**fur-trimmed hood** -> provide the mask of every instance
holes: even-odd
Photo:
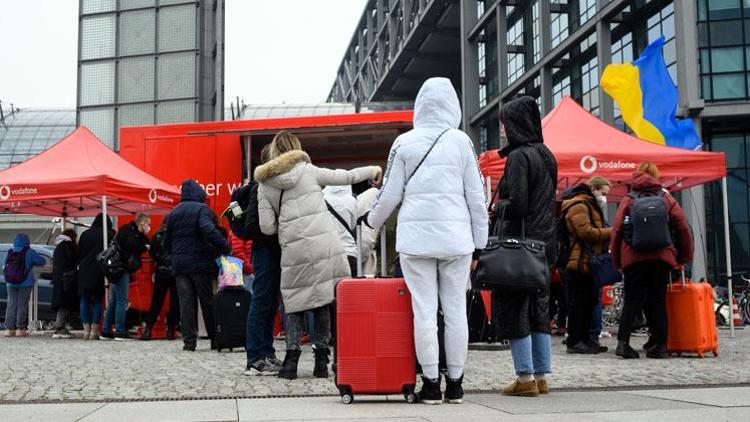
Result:
[[[286,190],[296,185],[302,174],[302,167],[298,164],[308,164],[312,162],[306,152],[299,150],[293,150],[287,152],[263,165],[259,166],[254,173],[255,178],[258,182],[266,184],[282,190]]]

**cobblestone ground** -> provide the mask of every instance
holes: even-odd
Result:
[[[312,353],[306,348],[300,366],[300,380],[288,381],[271,377],[243,376],[245,352],[219,354],[209,350],[209,341],[200,341],[196,353],[181,352],[181,342],[154,341],[148,342],[84,342],[80,340],[52,340],[48,335],[25,338],[0,339],[0,402],[129,400],[322,395],[338,394],[332,381],[312,378]],[[657,360],[642,359],[626,362],[616,357],[613,352],[616,341],[608,338],[602,342],[611,348],[609,353],[596,356],[566,355],[558,337],[554,342],[552,387],[562,389],[729,384],[750,384],[750,367],[747,353],[750,349],[750,332],[739,331],[736,338],[730,339],[727,332],[720,333],[720,357]],[[513,377],[510,351],[470,351],[465,380],[465,389],[475,391],[497,390]],[[645,338],[635,338],[633,343],[640,346]],[[283,342],[276,342],[277,349],[283,349]]]

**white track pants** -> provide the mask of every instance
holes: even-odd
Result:
[[[468,348],[468,328],[466,306],[466,295],[470,272],[471,254],[443,259],[430,258],[401,254],[400,261],[405,280],[411,294],[414,317],[414,333],[416,353],[425,377],[432,379],[438,378],[439,351],[437,328],[438,298],[442,308],[445,324],[445,342],[448,377],[455,380],[462,376]]]

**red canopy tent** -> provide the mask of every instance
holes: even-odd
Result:
[[[677,191],[722,179],[727,276],[730,281],[732,276],[726,177],[726,158],[724,153],[685,150],[664,146],[641,140],[605,123],[584,109],[570,97],[566,97],[542,121],[544,142],[558,160],[558,187],[560,191],[596,175],[604,176],[614,184],[610,196],[614,200],[623,197],[627,192],[633,173],[642,161],[652,161],[658,166],[663,185],[671,191]],[[497,149],[482,154],[478,160],[483,173],[493,187],[497,185],[504,170],[505,160],[500,158]],[[734,335],[733,317],[730,307],[730,327]],[[728,283],[729,297],[732,297],[732,282]]]
[[[179,203],[180,193],[178,188],[163,182],[131,164],[110,149],[85,127],[80,127],[51,148],[24,162],[0,172],[0,212],[70,217],[77,216],[93,216],[105,210],[111,215],[132,215],[140,211],[164,213]]]
[[[620,198],[627,193],[627,185],[638,165],[644,161],[651,161],[658,165],[665,187],[673,191],[685,189],[726,177],[726,164],[724,153],[692,151],[659,145],[641,140],[605,123],[585,110],[570,97],[566,97],[542,121],[544,141],[558,161],[558,183],[561,190],[587,179],[595,174],[603,176],[613,182],[613,198]],[[484,152],[479,159],[484,176],[492,178],[493,185],[498,182],[503,173],[505,161],[499,157],[497,150]]]
[[[85,127],[80,127],[51,148],[24,162],[0,172],[0,213],[20,213],[64,217],[83,216],[93,216],[99,213],[122,216],[133,215],[140,211],[164,214],[180,202],[180,190],[154,177],[134,166],[110,149]],[[38,299],[35,283],[31,320],[36,327]],[[105,248],[108,242],[106,229],[102,238]]]

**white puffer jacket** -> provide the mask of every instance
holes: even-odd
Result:
[[[356,211],[356,200],[353,195],[351,186],[326,186],[323,190],[325,200],[347,224],[345,228],[338,219],[331,213],[330,214],[340,239],[345,252],[347,256],[356,257],[356,245],[355,240],[351,233],[355,231],[357,218]]]
[[[443,258],[469,254],[486,246],[488,235],[488,220],[485,191],[472,141],[465,133],[457,129],[461,119],[461,112],[458,97],[450,81],[445,78],[430,78],[422,87],[415,101],[414,129],[398,137],[392,147],[381,193],[368,218],[368,224],[377,229],[385,222],[398,204],[402,203],[398,216],[396,249],[400,253],[424,257]],[[416,173],[407,184],[407,180],[434,142],[445,131]]]

